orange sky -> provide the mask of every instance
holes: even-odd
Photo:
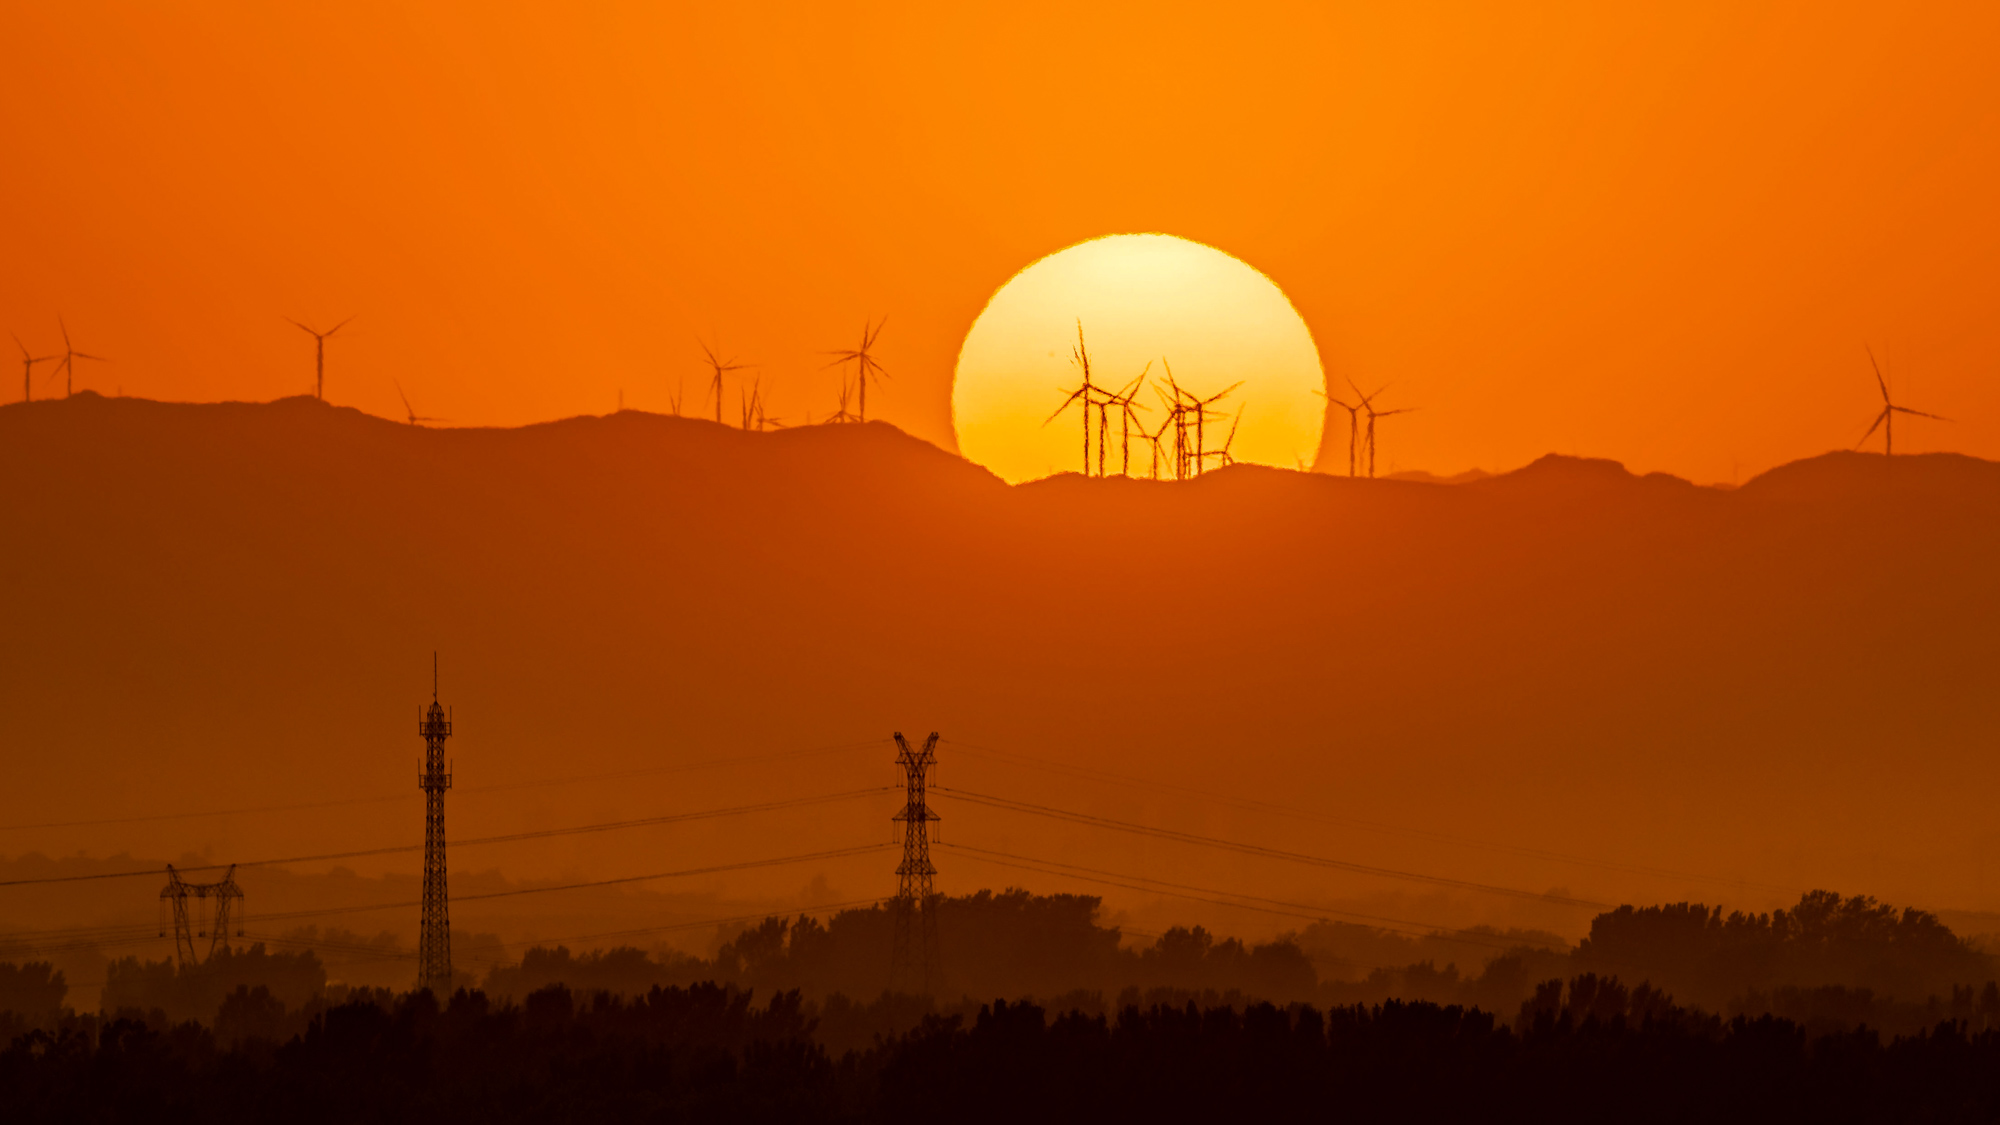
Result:
[[[399,380],[420,412],[464,423],[515,424],[628,404],[661,411],[681,378],[699,402],[698,333],[765,367],[780,417],[831,411],[837,383],[817,353],[850,343],[866,315],[889,315],[882,356],[893,374],[872,411],[949,448],[949,377],[961,338],[993,289],[1039,256],[1101,233],[1159,230],[1210,243],[1251,263],[1284,287],[1313,331],[1330,373],[1376,383],[1422,411],[1382,437],[1383,468],[1509,468],[1553,449],[1721,481],[1857,440],[1875,408],[1862,342],[1874,343],[1911,404],[1958,420],[1901,427],[1898,446],[2000,456],[1999,278],[1999,14],[1991,6],[1670,4],[1479,7],[1400,5],[626,5],[372,4],[163,8],[82,2],[0,8],[0,114],[12,164],[0,183],[0,322],[45,352],[64,313],[81,346],[116,360],[85,371],[85,386],[163,398],[273,398],[310,385],[311,342],[279,318],[358,319],[330,348],[328,398],[389,416]]]

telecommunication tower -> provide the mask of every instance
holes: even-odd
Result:
[[[935,749],[940,735],[931,732],[920,750],[914,750],[899,731],[893,738],[898,750],[897,763],[903,772],[906,790],[906,806],[891,819],[904,823],[903,857],[897,869],[899,889],[893,904],[895,923],[891,964],[891,989],[902,983],[920,985],[923,995],[930,995],[940,982],[941,973],[937,927],[937,898],[934,888],[935,867],[930,858],[931,825],[941,818],[926,805],[926,787],[929,770],[935,763]]]
[[[427,710],[420,707],[418,731],[426,743],[425,760],[417,782],[426,795],[425,849],[418,988],[449,995],[452,981],[444,813],[444,793],[452,786],[452,776],[444,755],[444,744],[452,732],[452,719],[438,701],[436,656],[434,652],[434,698]]]
[[[179,966],[184,967],[201,963],[220,949],[228,950],[231,925],[238,927],[234,936],[242,936],[242,892],[233,879],[234,864],[228,868],[223,879],[215,883],[201,884],[187,882],[170,863],[166,869],[170,880],[160,894],[162,916],[170,913],[176,944],[176,959]],[[213,906],[205,925],[191,916],[189,899],[212,901]],[[206,939],[206,952],[197,954],[197,939]],[[164,916],[161,937],[166,929]]]

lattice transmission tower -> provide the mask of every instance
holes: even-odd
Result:
[[[940,735],[931,732],[920,750],[914,750],[899,731],[894,737],[906,789],[906,806],[891,819],[904,823],[903,856],[897,870],[900,886],[892,907],[895,919],[891,964],[890,987],[917,985],[923,995],[931,995],[942,981],[937,926],[937,896],[934,889],[935,867],[930,859],[931,825],[941,818],[926,805],[926,785]]]
[[[452,735],[452,719],[438,701],[436,657],[434,653],[434,698],[427,710],[420,707],[418,731],[426,743],[425,760],[417,782],[426,795],[425,848],[418,988],[448,996],[452,981],[444,809],[444,793],[452,786],[452,774],[444,756],[444,743]]]
[[[234,864],[228,868],[222,880],[214,883],[200,884],[187,882],[170,863],[166,869],[170,880],[160,895],[162,919],[161,936],[165,936],[166,916],[170,914],[175,938],[177,965],[184,967],[201,963],[220,949],[228,950],[232,927],[241,936],[243,893],[233,879]],[[199,919],[191,908],[190,899],[212,904],[208,919]],[[198,941],[205,941],[206,952],[198,952]]]

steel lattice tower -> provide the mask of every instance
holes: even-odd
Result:
[[[444,744],[452,732],[452,721],[438,701],[436,659],[434,654],[434,700],[427,710],[420,709],[418,732],[426,742],[425,761],[417,782],[426,795],[425,847],[418,987],[448,996],[452,982],[444,810],[444,793],[452,786],[452,776],[444,756]]]
[[[242,891],[233,878],[235,864],[229,867],[223,879],[216,883],[198,884],[185,881],[170,863],[166,868],[170,880],[160,895],[163,917],[170,913],[176,944],[176,962],[182,968],[199,964],[218,950],[228,950],[231,926],[239,927],[235,936],[241,936]],[[207,929],[197,929],[197,921],[190,915],[189,898],[214,901]],[[201,938],[207,938],[207,954],[200,953],[196,941]]]
[[[895,923],[891,964],[891,989],[906,982],[920,985],[923,995],[930,995],[940,982],[941,971],[936,917],[938,900],[934,888],[935,867],[930,859],[931,824],[941,818],[926,805],[926,787],[929,771],[935,763],[935,748],[940,735],[931,732],[920,751],[913,750],[900,731],[893,736],[898,750],[897,763],[904,773],[907,805],[891,819],[905,823],[903,859],[896,870],[900,884],[893,908]]]

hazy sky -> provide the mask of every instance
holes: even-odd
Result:
[[[949,447],[950,373],[964,334],[994,289],[1040,256],[1098,234],[1157,230],[1212,244],[1264,271],[1291,296],[1334,377],[1386,383],[1421,412],[1383,437],[1383,468],[1509,468],[1550,450],[1607,456],[1704,480],[1725,480],[1858,440],[1878,404],[1863,345],[1872,344],[1911,405],[1956,419],[1901,427],[1898,446],[2000,456],[2000,318],[1995,318],[2000,85],[1993,7],[1898,4],[1427,5],[1329,4],[656,5],[374,4],[147,6],[77,2],[0,9],[0,115],[12,164],[0,183],[0,321],[39,353],[57,347],[60,312],[81,346],[114,361],[82,368],[85,387],[172,399],[271,398],[310,387],[312,342],[280,317],[354,324],[329,345],[328,398],[383,415],[400,415],[399,383],[420,413],[468,424],[516,424],[627,405],[662,411],[684,379],[689,412],[704,412],[698,335],[763,368],[772,413],[793,420],[835,408],[837,377],[819,366],[872,316],[889,316],[880,354],[892,374],[870,411]]]

